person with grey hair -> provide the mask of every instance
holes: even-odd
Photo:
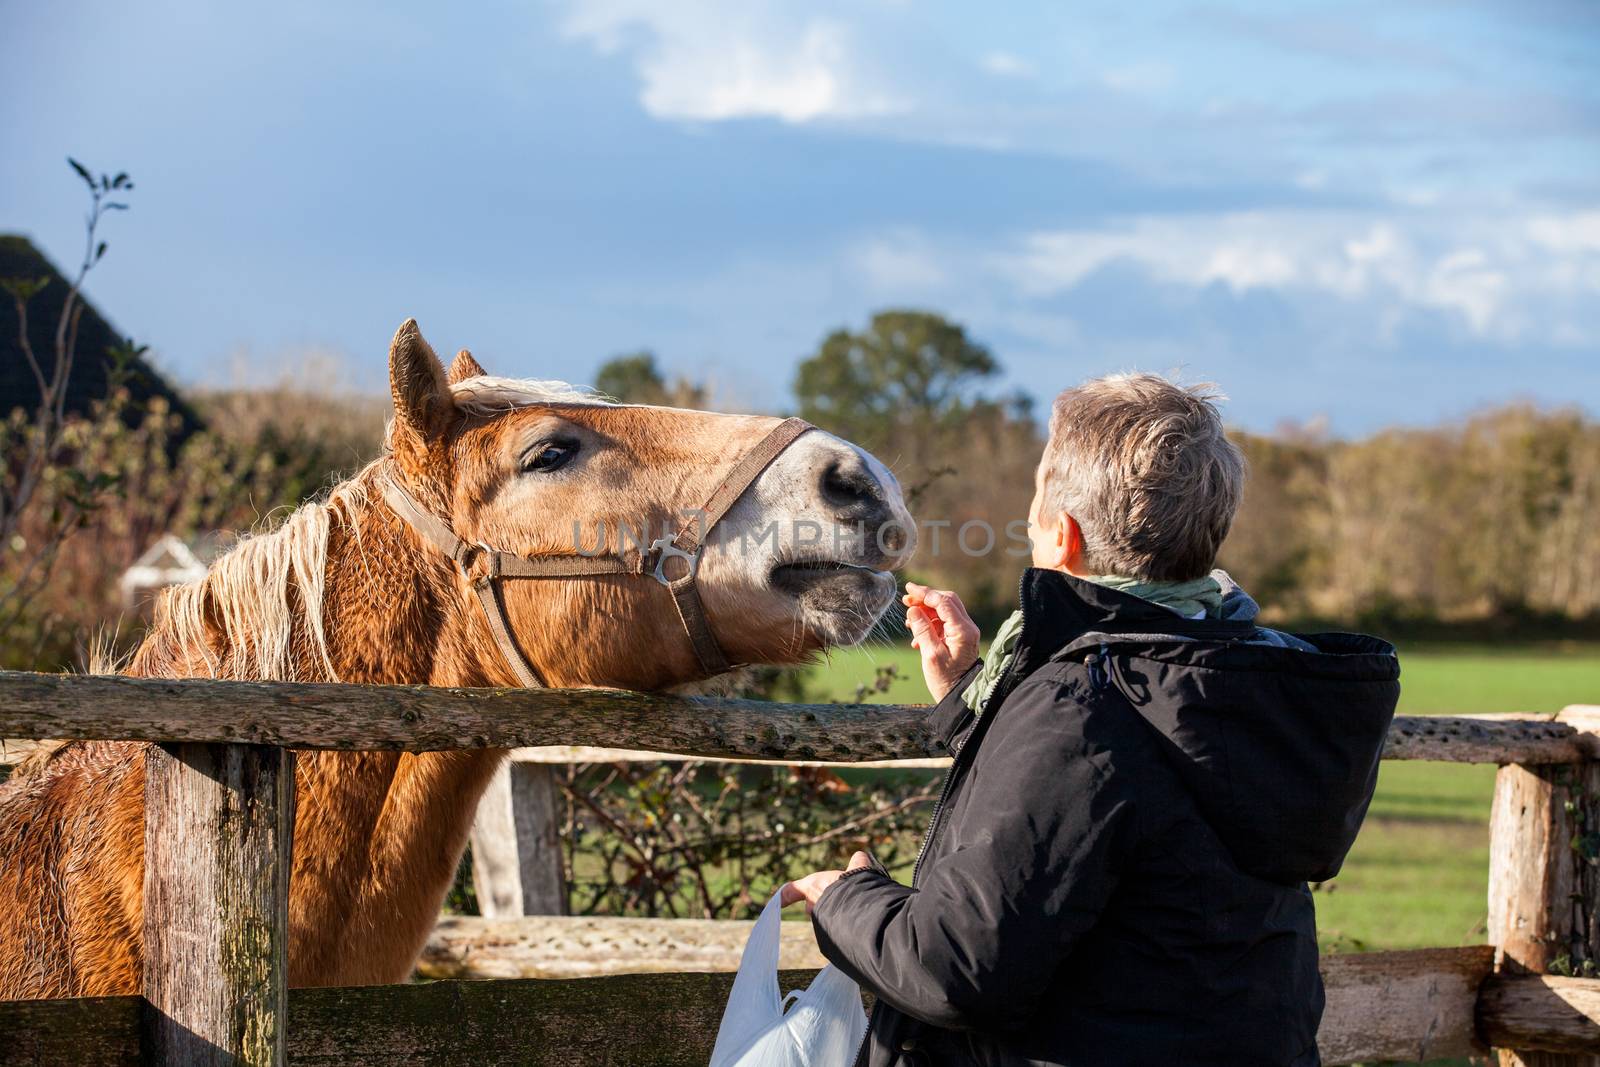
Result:
[[[1392,644],[1360,634],[1291,635],[1257,625],[1258,605],[1213,563],[1238,507],[1246,471],[1207,387],[1183,388],[1153,374],[1128,374],[1092,380],[1057,397],[1028,520],[1033,563],[1020,582],[1020,604],[979,659],[979,633],[955,592],[907,584],[908,622],[935,705],[929,724],[954,757],[908,887],[862,852],[842,871],[821,871],[784,886],[784,902],[806,901],[821,952],[877,998],[857,1065],[1315,1065],[1323,996],[1309,886],[1337,873],[1370,804],[1382,748],[1398,697],[1399,664]]]

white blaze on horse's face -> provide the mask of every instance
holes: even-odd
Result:
[[[891,572],[907,563],[916,547],[915,528],[894,475],[871,454],[831,434],[812,429],[781,453],[713,530],[700,572],[711,612],[716,600],[741,601],[734,610],[745,615],[781,616],[829,645],[848,645],[861,641],[895,600],[897,585]]]

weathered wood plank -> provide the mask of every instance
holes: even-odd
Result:
[[[1568,762],[1590,752],[1600,759],[1600,707],[1572,706],[1556,716],[1530,713],[1498,713],[1463,716],[1400,716],[1394,720],[1382,758],[1398,760],[1430,760],[1477,763],[1521,763]],[[516,762],[566,764],[592,762],[654,762],[691,760],[697,757],[676,753],[567,745],[533,747],[514,750],[510,758]],[[728,762],[817,766],[895,767],[900,769],[949,767],[949,757],[871,761],[795,761],[743,759]]]
[[[513,763],[564,765],[599,763],[668,762],[683,762],[704,758],[677,753],[590,746],[560,745],[527,747],[512,750],[508,756]],[[715,762],[748,765],[803,767],[836,767],[908,769],[946,769],[952,764],[949,756],[899,759],[842,761],[814,760],[780,760],[749,758],[723,758]]]
[[[720,974],[656,974],[554,981],[442,982],[425,985],[312,990],[291,1000],[292,1062],[300,1067],[375,1067],[380,1064],[479,1067],[484,1063],[573,1067],[620,1064],[667,1067],[702,1067],[708,1059],[733,976]],[[785,989],[808,982],[809,974],[788,974]]]
[[[925,726],[926,707],[780,704],[737,699],[695,699],[603,689],[553,690],[451,688],[199,680],[167,680],[0,672],[0,736],[178,741],[251,742],[297,748],[422,751],[557,744],[587,744],[676,751],[703,757],[881,759],[938,754]]]
[[[380,749],[419,751],[552,745],[585,745],[676,753],[698,758],[757,758],[784,762],[820,760],[850,763],[944,755],[927,730],[923,706],[783,704],[735,699],[689,698],[601,689],[559,690],[483,689],[159,679],[0,672],[0,736],[258,743],[310,749]],[[1600,758],[1600,737],[1589,724],[1539,719],[1428,716],[1396,718],[1384,758],[1493,763],[1554,764]]]
[[[731,921],[545,917],[508,920],[454,917],[442,920],[425,949],[417,971],[425,978],[569,978],[662,971],[734,971],[752,923]],[[1378,1054],[1403,1061],[1470,1054],[1477,986],[1491,971],[1493,951],[1488,945],[1472,948],[1325,957],[1322,968],[1329,987],[1323,1041],[1325,1058],[1340,1055],[1355,1060]],[[814,969],[824,964],[807,922],[783,923],[779,965],[787,969]]]
[[[296,1065],[430,1065],[434,1067],[480,1067],[483,1063],[578,1067],[618,1064],[702,1067],[708,1058],[733,975],[724,973],[631,975],[565,980],[446,981],[410,986],[291,990],[289,1000],[289,1062]],[[1490,953],[1482,947],[1333,957],[1323,961],[1330,1000],[1319,1041],[1328,1066],[1383,1059],[1416,1062],[1420,1057],[1461,1054],[1473,1047],[1472,992],[1490,964]],[[97,1041],[84,1044],[69,1061],[35,1060],[26,1063],[69,1062],[78,1067],[128,1064],[137,1053],[136,997],[87,1002],[25,1002],[0,1004],[0,1030],[12,1043],[0,1043],[0,1063],[10,1047],[45,1047],[90,1015]],[[1521,1026],[1519,997],[1508,997],[1500,1025]],[[808,982],[810,971],[784,971],[780,985],[787,990]]]
[[[146,758],[144,925],[145,1054],[148,1064],[280,1067],[285,1061],[287,910],[294,786],[294,753],[266,746],[189,744],[159,745]]]
[[[141,1067],[140,1028],[145,1005],[142,996],[120,996],[116,997],[0,1002],[0,1067]]]
[[[425,978],[573,978],[629,973],[672,972],[734,972],[754,921],[642,918],[541,916],[512,919],[450,917],[442,919],[429,939],[418,965],[418,973]],[[825,965],[808,922],[790,921],[781,925],[780,966],[789,969],[816,969]]]
[[[1533,765],[1565,763],[1600,758],[1600,735],[1548,717],[1515,716],[1396,716],[1383,751],[1383,759],[1499,764],[1519,763]]]
[[[1600,762],[1532,767],[1511,765],[1499,769],[1491,812],[1488,936],[1497,949],[1496,968],[1500,975],[1543,975],[1555,970],[1581,973],[1600,964],[1600,870],[1593,858],[1600,836]],[[1500,1067],[1600,1067],[1600,1056],[1546,1050],[1546,1045],[1511,1045],[1498,1048]]]
[[[1600,1053],[1600,980],[1544,976],[1537,978],[1516,979],[1492,978],[1486,983],[1479,998],[1479,1022],[1484,1037],[1496,1046],[1526,1050],[1541,1050],[1565,1053]]]
[[[471,852],[475,891],[482,915],[491,919],[511,919],[522,916],[564,915],[568,909],[564,868],[559,832],[564,807],[554,770],[548,764],[508,763],[501,765],[481,798],[471,834]]]
[[[1328,997],[1317,1041],[1325,1064],[1345,1064],[1376,1060],[1412,1062],[1482,1053],[1475,1044],[1474,1017],[1478,987],[1492,969],[1493,952],[1487,945],[1474,947],[1324,956],[1320,964]]]

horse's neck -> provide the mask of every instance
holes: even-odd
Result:
[[[297,769],[298,793],[291,887],[291,985],[336,985],[402,981],[407,977],[431,929],[457,869],[480,797],[504,754],[481,750],[422,754],[301,752]]]
[[[407,754],[326,753],[302,754],[299,822],[311,839],[296,830],[295,875],[304,881],[306,951],[291,980],[306,984],[396,981],[408,975],[455,874],[479,800],[504,753],[482,750]],[[341,681],[368,684],[401,683],[467,686],[501,683],[482,666],[493,661],[446,562],[416,544],[389,509],[375,503],[357,508],[330,532],[324,614],[330,657]],[[306,818],[307,799],[317,814]]]
[[[365,502],[346,506],[344,521],[330,526],[324,597],[324,628],[328,635],[329,654],[340,681],[367,684],[420,684],[468,686],[515,683],[509,674],[491,675],[500,662],[488,634],[458,586],[451,562],[410,534],[400,518],[380,502],[374,490]]]
[[[411,753],[307,751],[299,753],[291,902],[291,982],[300,985],[399,981],[406,977],[435,920],[462,853],[478,801],[504,753],[482,751]],[[338,680],[353,683],[504,684],[484,670],[492,650],[470,616],[445,561],[426,556],[383,505],[355,503],[330,524],[322,605],[328,655]],[[194,673],[195,651],[164,645],[159,632],[135,662],[134,673]],[[302,625],[293,644],[299,678],[329,680],[320,658],[309,649]]]

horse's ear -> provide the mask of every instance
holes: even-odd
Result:
[[[408,431],[420,441],[425,442],[441,434],[455,417],[455,409],[444,369],[434,351],[422,337],[415,319],[408,319],[397,331],[390,348],[390,374],[397,428]]]
[[[485,376],[487,373],[467,349],[462,349],[456,356],[449,369],[448,376],[448,383],[454,385],[473,377]]]

